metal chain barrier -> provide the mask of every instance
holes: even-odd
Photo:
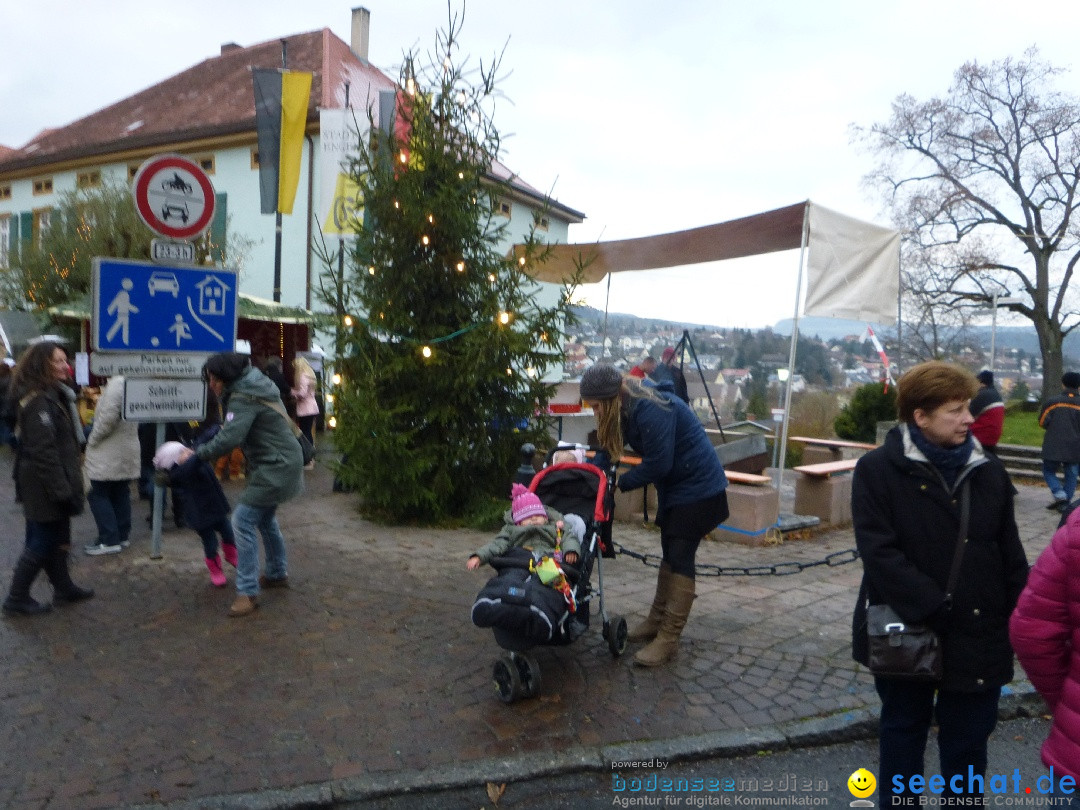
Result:
[[[769,565],[737,567],[726,567],[717,565],[697,563],[695,566],[696,574],[702,576],[783,576],[795,574],[819,566],[835,567],[853,562],[859,559],[859,552],[854,548],[830,554],[822,559],[808,563],[794,562],[782,562]],[[639,560],[646,565],[659,568],[662,559],[659,555],[634,552],[613,541],[612,545],[618,554],[623,555]]]

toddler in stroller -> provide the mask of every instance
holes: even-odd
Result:
[[[512,507],[504,516],[505,525],[493,541],[479,549],[467,560],[467,569],[472,570],[505,554],[513,547],[553,555],[561,555],[560,562],[564,560],[571,565],[576,564],[585,530],[584,521],[577,515],[570,514],[565,517],[555,510],[544,506],[537,495],[519,483],[512,486]],[[567,526],[570,530],[564,537],[563,530]]]
[[[604,471],[590,464],[571,462],[546,467],[534,476],[528,490],[514,488],[522,503],[531,503],[535,515],[563,515],[567,526],[579,522],[585,530],[575,552],[571,550],[577,541],[573,531],[563,532],[560,555],[555,553],[553,541],[543,548],[534,540],[532,551],[506,543],[500,548],[491,549],[496,543],[488,544],[469,559],[471,570],[488,561],[497,572],[479,593],[471,611],[474,625],[492,628],[497,643],[508,652],[495,661],[493,675],[499,698],[508,703],[522,697],[532,697],[539,693],[540,676],[538,664],[524,652],[537,645],[567,645],[581,636],[588,627],[592,597],[599,596],[605,638],[613,655],[620,655],[626,647],[626,621],[621,618],[608,619],[604,612],[600,557],[607,552],[601,539],[610,525],[614,492]],[[594,595],[589,581],[594,564],[598,572],[598,587]],[[526,501],[523,492],[535,499]]]

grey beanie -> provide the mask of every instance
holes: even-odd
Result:
[[[605,400],[615,398],[620,392],[622,381],[622,374],[612,366],[603,364],[595,364],[585,371],[582,377],[580,385],[580,398],[590,400]]]

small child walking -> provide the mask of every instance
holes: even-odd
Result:
[[[182,463],[176,463],[180,452],[187,449],[181,442],[164,442],[158,449],[154,457],[154,467],[168,479],[168,485],[180,491],[184,525],[196,531],[202,542],[206,564],[213,586],[224,587],[227,581],[221,563],[218,547],[218,534],[221,539],[221,550],[226,561],[235,568],[238,560],[233,531],[229,516],[231,507],[211,465],[194,455]]]
[[[537,495],[518,483],[512,485],[512,507],[504,515],[505,525],[493,541],[484,546],[468,558],[466,566],[468,570],[476,570],[480,565],[504,554],[511,548],[520,547],[531,551],[552,554],[559,548],[566,563],[573,565],[577,563],[585,528],[584,521],[579,516],[571,514],[564,516],[555,510],[545,507]]]

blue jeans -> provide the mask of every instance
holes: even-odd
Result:
[[[202,542],[205,558],[215,558],[218,553],[218,534],[221,534],[221,542],[232,545],[236,544],[232,525],[228,517],[224,517],[213,525],[197,532]]]
[[[44,559],[48,557],[55,551],[70,544],[70,518],[64,518],[54,521],[43,522],[26,519],[25,524],[25,548],[37,557]]]
[[[277,579],[287,577],[287,560],[284,542],[276,516],[276,506],[259,507],[240,503],[233,509],[232,522],[238,554],[236,585],[238,594],[252,596],[258,595],[259,557],[256,530],[261,533],[266,557],[265,573],[268,578]]]
[[[946,780],[946,795],[984,795],[984,785],[969,785],[969,767],[974,774],[986,776],[988,739],[996,725],[1000,690],[972,693],[938,690],[936,685],[884,678],[875,678],[875,686],[882,702],[879,730],[879,764],[878,781],[881,808],[891,807],[892,796],[915,796],[909,789],[911,775],[923,775],[925,747],[930,726],[935,714],[938,724],[939,772]],[[954,794],[949,784],[954,776],[963,777],[957,781],[962,790]],[[894,776],[902,778],[903,792],[894,793]]]
[[[98,528],[98,543],[109,546],[114,546],[128,541],[131,528],[131,512],[130,483],[127,479],[120,481],[92,481],[87,497],[88,502]]]
[[[1080,474],[1080,463],[1052,461],[1045,460],[1041,463],[1044,479],[1056,499],[1069,501],[1073,499]],[[1057,475],[1059,467],[1063,467],[1064,481],[1063,486]]]

